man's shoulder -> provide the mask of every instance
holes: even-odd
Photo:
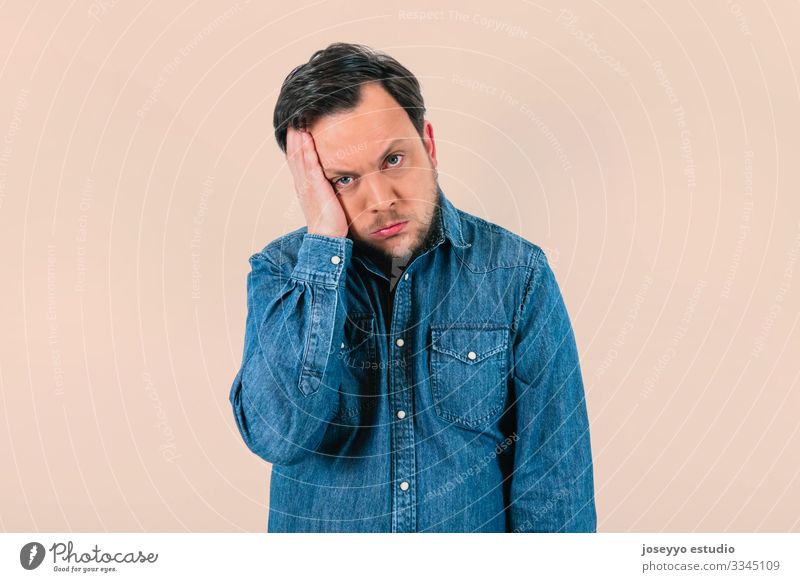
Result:
[[[462,259],[472,263],[476,269],[487,270],[506,267],[530,267],[544,251],[539,245],[504,227],[460,209],[456,209],[459,216],[463,239],[471,245],[462,254]]]
[[[305,225],[294,230],[284,234],[271,241],[258,252],[254,253],[250,258],[251,263],[254,261],[267,260],[278,266],[282,265],[286,263],[293,264],[296,262],[297,256],[307,230]]]

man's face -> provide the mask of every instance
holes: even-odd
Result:
[[[360,104],[354,109],[322,117],[308,128],[313,137],[324,173],[336,192],[349,223],[349,237],[386,261],[407,260],[423,245],[429,233],[437,203],[436,154],[431,123],[425,120],[423,140],[416,131],[407,113],[378,82],[362,85]],[[401,227],[382,232],[375,232],[397,223],[405,223]]]

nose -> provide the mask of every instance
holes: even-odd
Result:
[[[379,213],[392,209],[395,203],[399,198],[389,179],[380,172],[376,172],[369,175],[362,177],[363,184],[367,197],[366,201],[368,210],[375,214]]]

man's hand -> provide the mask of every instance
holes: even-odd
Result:
[[[309,131],[295,130],[291,125],[287,130],[287,161],[293,176],[297,195],[308,226],[307,233],[338,237],[346,236],[348,229],[347,220],[343,209],[332,186],[325,176],[316,151],[313,139]]]

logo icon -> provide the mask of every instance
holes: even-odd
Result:
[[[45,549],[43,545],[37,542],[29,542],[23,546],[20,552],[20,562],[23,568],[27,570],[32,570],[38,567],[43,561],[45,557]]]

